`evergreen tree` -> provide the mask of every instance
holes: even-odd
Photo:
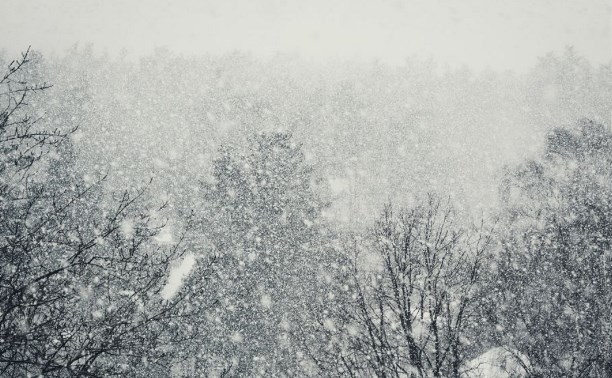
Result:
[[[220,324],[216,328],[217,340],[213,340],[216,350],[210,351],[209,360],[220,359],[235,375],[296,375],[302,358],[296,336],[306,317],[325,294],[323,287],[326,268],[332,266],[321,214],[326,204],[317,193],[311,167],[307,163],[299,145],[292,142],[290,135],[283,133],[257,134],[249,140],[247,152],[241,153],[234,149],[226,148],[214,163],[214,183],[205,185],[206,208],[203,214],[203,229],[219,258],[217,277],[213,286],[220,303],[217,313],[212,316]]]

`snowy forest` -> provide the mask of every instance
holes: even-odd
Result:
[[[0,377],[424,377],[469,378],[612,377],[612,65],[593,65],[572,48],[543,55],[532,68],[522,73],[452,67],[412,57],[399,67],[383,63],[311,64],[296,56],[279,54],[266,60],[241,52],[194,57],[160,49],[137,60],[97,53],[90,47],[75,47],[61,54],[45,54],[25,46],[22,55],[0,54]]]

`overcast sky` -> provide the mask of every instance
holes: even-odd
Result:
[[[454,66],[464,64],[476,69],[485,68],[522,70],[534,64],[537,57],[551,50],[560,51],[567,45],[572,45],[581,54],[596,64],[612,60],[611,7],[609,0],[464,0],[458,1],[424,0],[314,0],[299,1],[265,0],[140,0],[0,0],[2,47],[15,54],[29,45],[45,52],[62,52],[75,44],[93,43],[97,50],[115,53],[126,47],[134,58],[163,46],[182,53],[220,53],[235,50],[246,50],[258,55],[268,56],[276,52],[295,53],[317,60],[371,58],[390,63],[400,63],[406,56],[431,57]]]

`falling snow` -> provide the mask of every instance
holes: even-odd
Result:
[[[365,1],[342,5],[295,6],[292,2],[229,2],[227,7],[202,4],[197,11],[184,4],[149,20],[167,6],[154,2],[126,24],[132,5],[110,13],[112,6],[87,2],[88,16],[69,33],[78,41],[79,28],[114,39],[109,54],[101,43],[56,51],[80,6],[64,1],[29,14],[9,14],[1,27],[7,49],[0,49],[0,292],[0,376],[13,377],[354,377],[459,378],[612,377],[612,73],[609,49],[609,22],[609,7],[548,4],[543,15],[541,5],[485,5],[471,0],[457,6]],[[143,52],[164,39],[140,23],[149,24],[176,36],[196,22],[210,21],[207,37],[185,50],[196,34],[174,38],[168,47]],[[244,24],[228,35],[220,25],[243,16]],[[114,52],[121,42],[139,39],[137,51]],[[51,27],[46,23],[59,20],[58,11],[71,20]],[[268,54],[274,40],[280,46],[277,54]],[[100,25],[111,13],[117,22]],[[270,35],[268,25],[283,26]],[[302,46],[296,55],[287,47]],[[21,55],[10,50],[20,43]]]

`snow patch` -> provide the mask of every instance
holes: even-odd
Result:
[[[163,299],[168,300],[172,298],[178,291],[182,285],[184,278],[188,276],[195,264],[195,258],[192,254],[188,254],[180,263],[172,268],[169,275],[168,280],[161,294]]]
[[[155,236],[154,241],[159,245],[171,244],[173,241],[173,236],[171,228],[167,226],[160,231],[158,235]]]
[[[261,296],[260,301],[262,307],[267,309],[271,308],[272,302],[270,295],[266,294],[265,294]]]
[[[129,219],[124,219],[121,223],[120,225],[120,229],[123,235],[126,239],[129,239],[133,237],[134,233],[134,224],[133,220]]]
[[[467,363],[467,368],[463,375],[466,378],[523,378],[527,376],[524,366],[529,366],[529,362],[526,356],[517,351],[501,347],[491,349],[472,360]]]
[[[244,341],[244,337],[243,336],[240,332],[237,331],[233,333],[231,337],[231,341],[232,341],[235,343],[241,343]]]

